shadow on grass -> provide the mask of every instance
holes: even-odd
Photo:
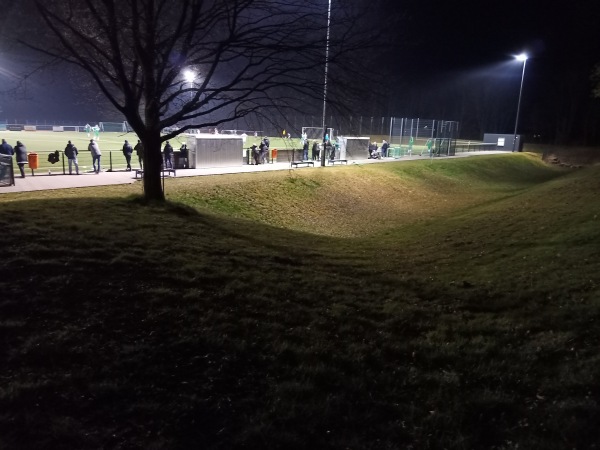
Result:
[[[11,275],[0,280],[0,362],[3,368],[0,396],[0,446],[18,448],[62,447],[67,448],[263,448],[515,448],[592,447],[598,440],[598,355],[598,248],[580,240],[583,232],[596,242],[589,207],[595,208],[594,177],[581,173],[579,178],[467,211],[459,217],[442,217],[426,224],[412,223],[411,233],[393,230],[385,237],[348,239],[328,238],[202,212],[180,203],[144,205],[138,197],[27,200],[2,204],[3,254],[0,270]],[[544,237],[564,240],[563,248],[534,245],[551,199],[556,202],[552,217],[561,223]]]

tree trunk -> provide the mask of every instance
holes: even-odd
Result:
[[[161,173],[162,161],[160,132],[154,132],[150,131],[139,137],[144,147],[144,175],[143,179],[144,191],[144,198],[148,201],[158,202],[163,202],[165,199],[161,181],[162,171]]]

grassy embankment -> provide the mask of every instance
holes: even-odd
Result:
[[[1,195],[3,246],[0,316],[2,383],[0,390],[0,446],[22,448],[441,448],[588,448],[599,441],[600,357],[596,349],[599,340],[600,202],[600,168],[565,173],[525,155],[505,155],[441,161],[422,161],[258,174],[166,180],[170,205],[151,208],[130,195],[139,188],[129,186]]]

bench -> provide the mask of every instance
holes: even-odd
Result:
[[[349,162],[345,159],[335,159],[333,160],[328,160],[329,164],[334,165],[337,163],[342,163],[346,164]]]
[[[176,176],[176,170],[171,168],[166,168],[168,169],[162,169],[161,171],[163,176],[165,176],[166,173],[168,177],[172,172],[173,176]],[[142,178],[145,170],[137,169],[135,171],[135,177],[137,180],[138,176],[139,175],[141,179]]]
[[[314,168],[314,162],[312,161],[292,161],[290,166],[294,166],[298,167],[300,165],[313,166]]]

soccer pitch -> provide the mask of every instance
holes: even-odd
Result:
[[[28,153],[37,153],[39,162],[38,172],[43,173],[48,171],[63,172],[63,152],[69,140],[76,146],[79,152],[78,161],[80,171],[92,171],[92,160],[88,145],[93,134],[88,137],[87,133],[83,132],[24,131],[1,131],[0,137],[14,147],[17,141],[21,141],[26,147]],[[102,155],[101,162],[102,170],[124,170],[126,166],[125,158],[122,152],[123,143],[127,139],[133,148],[139,139],[135,133],[101,132],[98,142]],[[57,150],[61,153],[61,160],[53,165],[48,160],[48,155]],[[177,150],[185,140],[185,136],[183,135],[170,140],[173,147]],[[138,159],[135,152],[132,156],[132,168],[138,168]],[[65,171],[68,172],[68,161],[64,158]],[[31,171],[26,167],[27,173]]]
[[[84,172],[92,170],[92,158],[87,146],[93,136],[93,132],[89,136],[84,132],[22,131],[0,131],[0,138],[4,139],[14,147],[17,141],[21,141],[26,147],[28,153],[37,153],[39,164],[36,173],[44,173],[50,171],[54,173],[63,172],[63,158],[64,160],[64,171],[68,174],[68,162],[63,153],[69,139],[79,150],[78,159],[79,169]],[[101,132],[100,137],[97,141],[102,153],[101,162],[102,170],[124,170],[126,166],[126,161],[122,151],[124,141],[128,140],[132,147],[137,143],[138,137],[134,132],[125,133],[119,132]],[[285,139],[278,137],[270,137],[270,147],[282,150],[294,148],[299,150],[302,146],[299,139]],[[176,152],[185,141],[186,143],[187,135],[183,134],[169,140]],[[253,144],[260,145],[261,137],[248,136],[243,148],[248,148]],[[48,155],[56,150],[60,152],[61,158],[59,162],[53,164],[48,161]],[[139,168],[138,158],[134,150],[132,157],[132,168]],[[25,170],[30,173],[29,167]]]

